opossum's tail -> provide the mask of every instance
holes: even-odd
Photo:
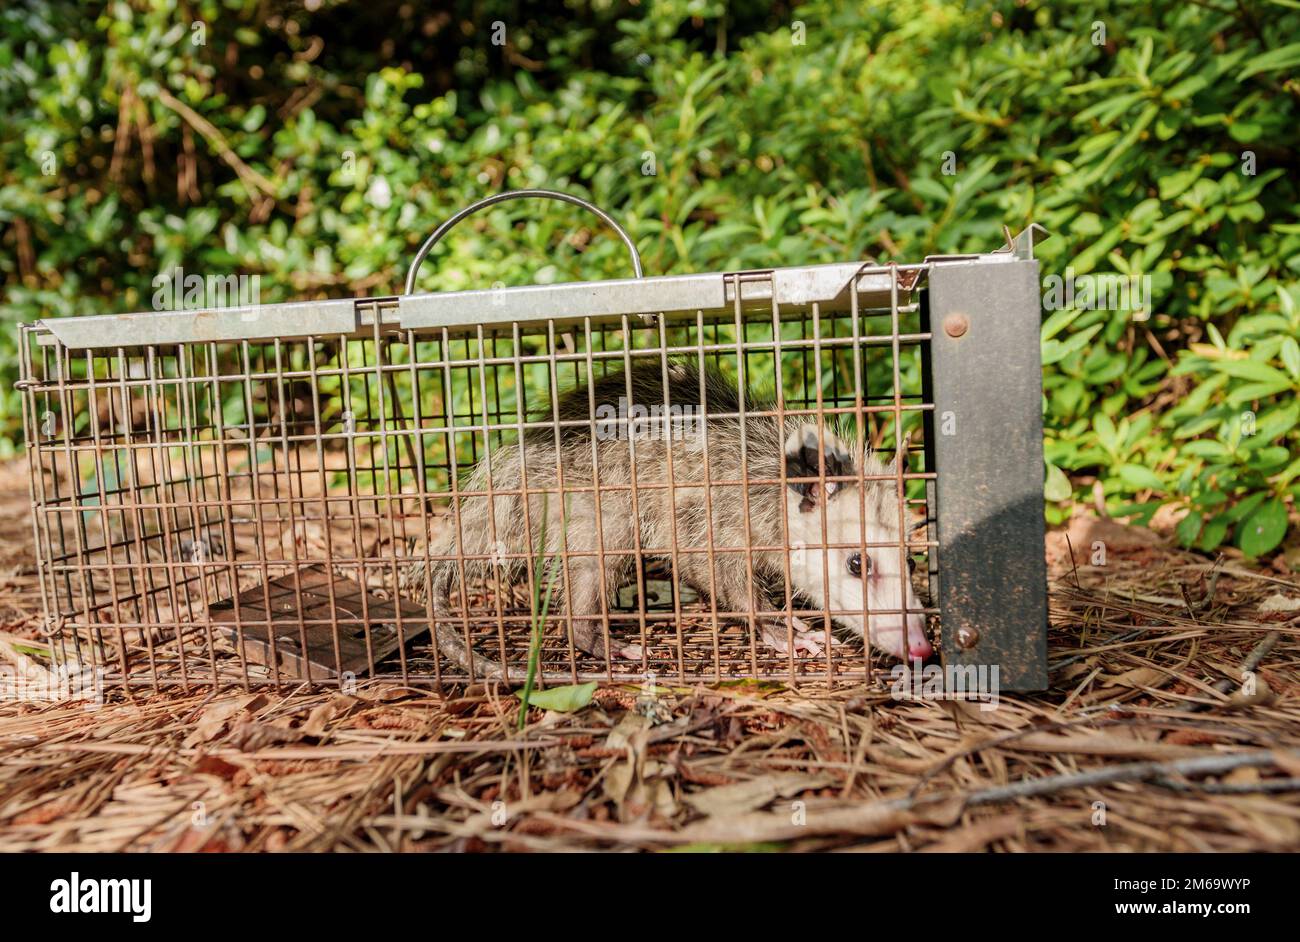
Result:
[[[479,681],[504,678],[504,671],[497,662],[477,654],[467,646],[464,638],[455,625],[455,616],[451,613],[448,601],[450,593],[457,580],[458,568],[454,560],[443,560],[433,563],[431,588],[434,617],[434,638],[439,652]]]

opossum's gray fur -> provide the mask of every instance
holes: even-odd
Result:
[[[557,451],[554,429],[530,429],[519,443],[497,448],[458,483],[462,491],[520,490],[522,454],[529,488],[559,489],[557,462],[566,488],[601,485],[598,507],[593,493],[568,493],[565,508],[556,493],[545,500],[545,555],[598,549],[598,533],[605,553],[641,548],[667,550],[676,538],[678,547],[707,547],[711,528],[715,548],[784,547],[787,539],[783,521],[785,494],[779,483],[748,487],[749,535],[746,539],[744,496],[740,485],[712,485],[706,508],[705,488],[680,486],[705,480],[703,436],[673,427],[672,461],[675,507],[666,488],[637,488],[634,514],[631,490],[607,491],[605,487],[630,484],[633,472],[627,431],[597,440],[588,425],[563,429]],[[787,417],[782,428],[774,416],[745,418],[745,460],[742,464],[740,420],[712,418],[715,413],[739,413],[737,385],[715,370],[672,359],[667,367],[668,401],[674,406],[697,406],[707,398],[707,449],[710,480],[779,479],[783,460],[788,477],[818,476],[816,417]],[[712,581],[707,553],[678,554],[675,578],[716,601],[718,610],[743,613],[784,608],[784,551],[754,551],[755,581],[750,585],[745,552],[715,552]],[[530,495],[529,534],[519,494],[461,497],[458,520],[447,521],[450,535],[434,548],[435,555],[455,552],[488,557],[496,551],[536,556],[544,503],[542,495]],[[556,605],[565,584],[561,562],[551,612],[572,614],[575,645],[597,656],[604,656],[604,626],[600,616],[602,582],[607,609],[633,574],[634,554],[607,555],[603,574],[596,556],[568,559],[568,596]],[[561,420],[589,421],[600,404],[616,407],[623,398],[646,407],[664,404],[664,365],[658,360],[598,378],[591,390],[582,385],[561,395],[554,406]],[[459,576],[456,560],[434,560],[428,584],[420,561],[406,574],[405,589],[418,597],[431,583],[438,650],[466,670],[471,659],[448,603]],[[667,483],[669,444],[661,436],[635,438],[636,480],[643,485]],[[527,579],[523,559],[465,561],[467,581],[478,582],[496,575],[506,581]],[[856,475],[858,460],[867,474],[883,473],[875,457],[831,449],[824,460],[826,475]],[[888,487],[866,487],[866,519],[897,520],[897,503]],[[501,675],[498,664],[473,654],[474,674],[487,678]],[[746,395],[746,412],[774,410],[773,402]],[[793,433],[804,446],[788,457],[785,446]],[[548,406],[538,416],[548,421],[556,413]]]

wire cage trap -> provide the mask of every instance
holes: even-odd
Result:
[[[544,680],[715,681],[749,677],[822,682],[881,680],[895,658],[927,650],[907,634],[933,637],[946,665],[995,667],[1002,690],[1046,687],[1038,282],[1031,227],[997,252],[881,266],[862,262],[645,278],[632,239],[598,208],[567,194],[516,190],[467,207],[432,233],[411,266],[402,296],[44,320],[21,327],[20,373],[40,581],[49,632],[58,661],[127,684],[345,684],[362,675],[412,684],[524,680],[531,657]],[[627,244],[635,278],[417,295],[414,280],[430,249],[458,222],[487,204],[526,196],[560,199],[592,211]]]

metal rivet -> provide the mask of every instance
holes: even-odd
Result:
[[[950,337],[957,338],[966,334],[969,328],[969,321],[965,314],[957,313],[945,318],[943,325],[945,333]]]
[[[961,626],[956,633],[956,642],[958,647],[964,650],[968,650],[974,647],[979,643],[980,637],[978,630],[968,626]]]

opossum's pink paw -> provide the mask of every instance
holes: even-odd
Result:
[[[642,660],[644,655],[644,649],[642,645],[638,644],[625,644],[615,650],[616,656],[630,660]]]
[[[764,643],[779,653],[785,655],[791,653],[791,645],[787,639],[786,633],[779,626],[770,626],[761,630],[760,635]],[[822,652],[822,648],[817,637],[809,634],[802,634],[797,631],[793,638],[793,648],[794,656],[799,657],[802,651],[813,657],[819,656]]]
[[[799,656],[799,652],[804,651],[814,658],[822,654],[822,647],[818,640],[806,635],[796,635],[794,639],[794,643],[795,657]]]
[[[796,632],[808,633],[820,641],[825,641],[825,636],[821,628],[812,626],[795,616],[793,622]],[[830,637],[830,646],[835,647],[843,646],[849,644],[849,642],[832,634]]]

